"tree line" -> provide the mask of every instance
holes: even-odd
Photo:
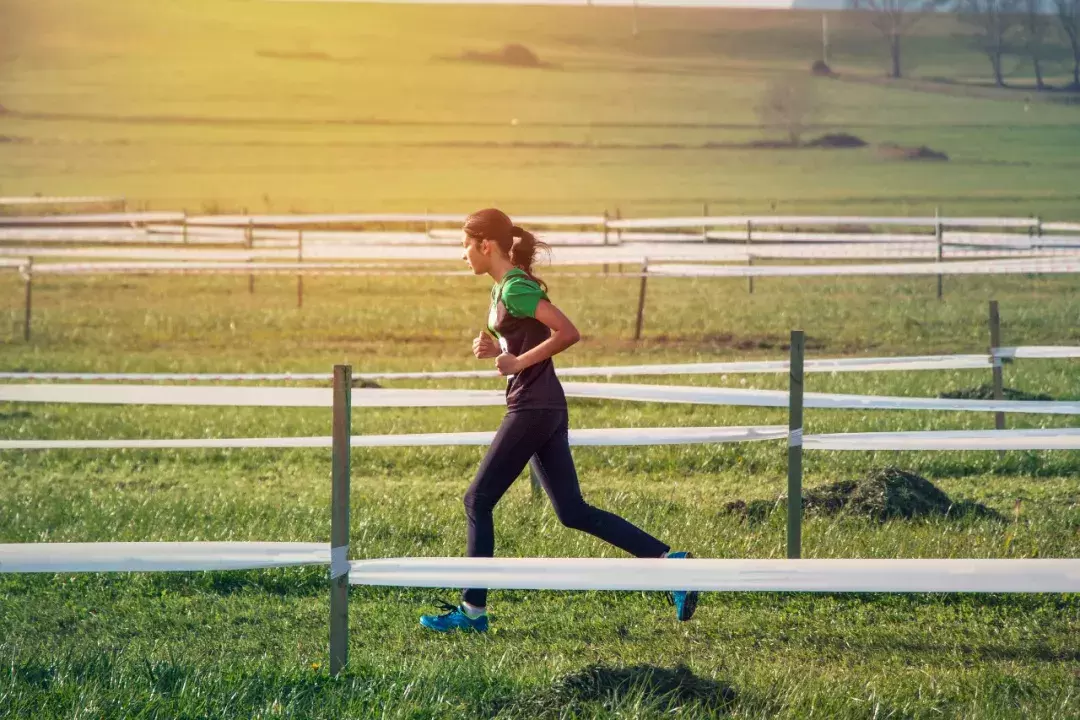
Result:
[[[1003,64],[1007,55],[1026,57],[1031,64],[1038,90],[1048,89],[1044,76],[1044,66],[1052,47],[1065,44],[1071,49],[1073,64],[1071,90],[1080,91],[1080,0],[850,0],[851,7],[869,13],[871,23],[881,34],[888,45],[891,63],[890,77],[902,78],[901,50],[903,40],[915,25],[928,16],[944,12],[953,12],[965,24],[974,29],[971,37],[974,44],[989,60],[996,86],[1005,87]]]

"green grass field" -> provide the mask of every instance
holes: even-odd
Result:
[[[0,136],[0,194],[120,194],[135,207],[265,211],[389,210],[463,212],[493,203],[513,212],[699,212],[704,201],[717,213],[762,212],[931,213],[939,205],[945,214],[1029,215],[1071,220],[1079,196],[1074,179],[1080,169],[1080,108],[1063,93],[1035,95],[1024,59],[1010,55],[1006,67],[1013,90],[986,90],[989,65],[961,35],[969,31],[948,16],[925,21],[906,45],[909,83],[885,84],[885,46],[862,16],[832,15],[831,64],[840,78],[814,81],[821,107],[815,132],[852,132],[872,143],[923,144],[950,154],[948,164],[882,160],[875,151],[701,149],[706,145],[766,139],[754,110],[768,82],[785,73],[805,74],[821,48],[818,13],[642,9],[638,38],[631,37],[629,8],[446,7],[191,0],[167,3],[40,0],[3,0],[0,47]],[[447,60],[467,51],[493,51],[512,41],[526,44],[553,68],[523,69]],[[1058,49],[1046,66],[1051,81],[1063,80],[1072,66]]]
[[[0,717],[580,717],[1074,717],[1080,712],[1079,599],[1072,595],[918,595],[708,594],[691,624],[678,624],[659,593],[494,592],[491,601],[495,631],[483,638],[424,634],[415,621],[434,597],[452,598],[455,591],[355,588],[351,603],[351,665],[336,681],[327,671],[327,589],[323,571],[314,570],[125,575],[0,576]],[[484,311],[485,284],[468,278],[309,279],[305,308],[296,310],[291,280],[259,280],[253,296],[244,277],[212,278],[43,279],[35,284],[35,337],[28,346],[14,336],[0,351],[1,367],[45,370],[326,370],[341,361],[361,370],[474,368],[467,346]],[[808,357],[979,351],[986,347],[986,300],[1000,300],[1007,344],[1076,344],[1080,300],[1070,279],[947,279],[945,303],[934,300],[933,280],[768,280],[747,296],[742,281],[662,280],[650,284],[645,340],[630,342],[637,281],[551,277],[553,296],[581,325],[585,340],[560,360],[563,365],[782,356],[789,328],[802,326],[809,338]],[[230,451],[63,451],[0,454],[0,539],[8,542],[140,540],[328,540],[330,453],[322,451]],[[1080,551],[1080,499],[1076,453],[951,453],[807,453],[806,487],[862,477],[873,467],[890,464],[923,474],[956,500],[982,502],[1000,517],[931,517],[880,522],[852,515],[807,517],[803,549],[807,557],[1076,557]],[[724,512],[728,501],[776,498],[785,489],[786,453],[781,443],[703,447],[580,449],[575,454],[587,500],[623,514],[669,542],[708,557],[783,557],[784,510],[753,522]],[[353,453],[352,556],[460,555],[465,545],[461,496],[481,456],[481,449],[362,450]],[[329,412],[320,410],[6,405],[0,407],[0,438],[233,437],[329,434]],[[560,526],[547,502],[534,500],[521,480],[496,511],[497,553],[510,556],[619,556],[620,552]],[[784,411],[572,401],[575,427],[784,423]],[[987,382],[986,371],[808,375],[807,390],[930,396]],[[993,427],[990,414],[809,411],[807,432]],[[493,429],[501,412],[489,409],[354,411],[354,433]],[[1028,361],[1006,366],[1006,385],[1063,399],[1080,398],[1075,361]],[[784,388],[783,376],[669,377],[664,382]],[[0,276],[8,328],[21,317],[21,287],[13,274]],[[1072,418],[1016,415],[1009,427],[1074,426]],[[417,281],[440,301],[399,302],[417,293]],[[460,381],[442,386],[495,387],[494,383]]]
[[[728,212],[1028,215],[1077,220],[1080,107],[1025,91],[1027,66],[1012,58],[1007,91],[982,88],[989,69],[947,18],[923,24],[909,46],[909,83],[886,84],[884,47],[860,17],[831,16],[834,79],[813,81],[824,108],[814,133],[832,131],[946,151],[949,163],[889,163],[872,151],[703,149],[765,138],[752,107],[773,77],[806,70],[817,55],[820,19],[813,13],[642,10],[634,39],[628,9],[439,7],[213,1],[0,0],[0,195],[121,194],[135,207],[200,211],[466,211],[495,203],[513,213],[621,210],[624,214]],[[1080,716],[1080,597],[1073,595],[707,594],[692,622],[680,625],[658,593],[494,592],[491,601],[494,631],[485,637],[436,637],[421,631],[416,617],[457,592],[363,587],[351,592],[351,666],[334,680],[327,669],[328,590],[324,571],[0,576],[0,718],[701,718],[1074,718]],[[302,310],[291,278],[220,277],[35,277],[32,342],[22,341],[23,284],[12,270],[0,273],[0,371],[327,372],[338,362],[359,371],[480,368],[468,352],[486,311],[487,283],[466,277],[307,278]],[[638,280],[563,276],[551,271],[552,298],[579,324],[584,340],[557,361],[562,366],[784,357],[791,328],[807,331],[807,358],[985,352],[988,299],[1001,302],[1003,344],[1080,345],[1080,295],[1071,276],[946,278],[944,303],[935,300],[935,279],[759,279],[751,296],[742,280],[650,279],[644,340],[632,342]],[[243,540],[329,541],[330,456],[323,450],[0,452],[0,542]],[[922,474],[958,502],[980,502],[997,514],[874,520],[849,513],[805,518],[805,557],[1080,557],[1080,457],[1068,452],[814,453],[805,455],[805,485],[811,489],[891,465]],[[784,509],[751,520],[725,511],[732,500],[775,500],[787,487],[783,443],[579,450],[574,453],[587,499],[702,557],[783,557]],[[483,453],[475,447],[353,452],[352,557],[456,556],[465,552],[463,493]],[[250,437],[330,434],[329,411],[304,409],[69,406],[0,403],[0,438]],[[618,557],[620,552],[564,528],[522,480],[496,511],[497,552],[503,556]],[[784,424],[785,411],[572,400],[575,428]],[[989,371],[807,375],[807,391],[927,396],[985,384]],[[991,428],[990,413],[808,411],[806,432]],[[494,429],[499,408],[353,411],[355,434]],[[1022,361],[1005,367],[1007,387],[1080,400],[1077,361]],[[524,42],[553,68],[513,69],[444,59]],[[641,378],[644,382],[784,388],[783,375]],[[1077,426],[1066,416],[1009,415],[1009,428]],[[492,381],[409,384],[494,389]],[[1048,74],[1061,78],[1069,65],[1055,56]]]

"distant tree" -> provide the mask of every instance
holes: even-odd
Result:
[[[882,35],[888,44],[891,61],[890,77],[902,78],[901,49],[901,42],[911,29],[941,2],[933,0],[849,0],[849,5],[854,9],[869,14],[871,23]]]
[[[1024,46],[1032,62],[1037,88],[1041,90],[1045,88],[1042,72],[1042,61],[1050,26],[1050,19],[1044,11],[1046,8],[1044,0],[1023,0],[1023,14],[1021,24]]]
[[[765,90],[756,108],[757,115],[762,125],[768,128],[778,128],[784,131],[791,145],[796,146],[800,144],[802,135],[807,131],[821,109],[821,104],[810,78],[799,75],[785,75],[772,80]]]
[[[974,27],[976,31],[974,38],[976,45],[987,57],[991,64],[996,85],[1003,87],[1004,83],[1002,64],[1004,57],[1011,48],[1011,37],[1018,21],[1023,0],[959,0],[956,7],[962,21]]]
[[[1072,50],[1073,60],[1073,77],[1072,88],[1080,91],[1080,0],[1054,0],[1057,12],[1057,17],[1062,31],[1068,40]]]

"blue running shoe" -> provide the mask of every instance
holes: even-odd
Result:
[[[699,595],[698,591],[673,591],[668,594],[669,602],[675,606],[678,621],[687,621],[694,615],[698,601]],[[668,559],[675,559],[692,558],[691,552],[677,551],[679,552],[670,552],[666,555]]]
[[[421,615],[420,624],[429,629],[443,633],[459,630],[470,632],[488,632],[488,618],[486,614],[475,619],[469,618],[461,607],[440,601],[439,605],[448,612],[441,615]]]

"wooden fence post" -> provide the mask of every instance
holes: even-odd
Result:
[[[533,462],[537,460],[534,455],[530,460],[528,466],[530,479],[531,495],[533,499],[539,499],[543,494],[541,485],[538,474],[534,471]]]
[[[302,309],[303,301],[303,273],[302,268],[298,270],[297,279],[297,307]],[[298,255],[297,259],[299,264],[303,264],[303,229],[299,229],[297,241]]]
[[[943,260],[943,228],[940,216],[940,207],[935,208],[935,234],[937,250],[937,262],[940,264]],[[937,300],[943,300],[943,274],[937,274]]]
[[[708,232],[708,226],[703,221],[702,230],[702,243],[709,243]],[[709,215],[709,207],[707,202],[702,202],[702,217],[706,219]]]
[[[253,219],[249,218],[245,234],[246,245],[248,249],[253,249]],[[255,278],[254,273],[249,273],[249,293],[254,294]],[[253,257],[249,255],[248,260],[249,263],[253,262]]]
[[[751,252],[752,242],[752,220],[747,220],[746,248],[747,258],[747,266],[752,268],[752,263],[753,257]],[[749,295],[754,293],[754,279],[752,275],[747,275],[747,286]]]
[[[31,338],[32,298],[33,257],[30,257],[22,270],[23,277],[25,284],[24,330],[24,341],[29,342]]]
[[[993,382],[993,399],[999,401],[1004,399],[1003,390],[1003,377],[1002,358],[997,354],[1001,344],[1000,335],[1000,326],[999,307],[996,299],[989,302],[990,351],[992,364]],[[995,412],[995,428],[1001,430],[1005,428],[1005,414],[1001,412]]]
[[[643,315],[645,304],[648,269],[648,258],[644,258],[642,266],[635,330],[634,339],[640,341],[643,325]]]
[[[787,557],[794,559],[801,558],[802,492],[803,399],[803,386],[804,334],[802,330],[792,330],[790,344],[789,393],[789,426],[787,524]]]
[[[329,645],[330,661],[330,674],[336,677],[348,662],[348,612],[349,566],[348,560],[350,512],[350,447],[352,368],[347,365],[335,365],[333,380],[332,453],[332,492],[330,590]]]

